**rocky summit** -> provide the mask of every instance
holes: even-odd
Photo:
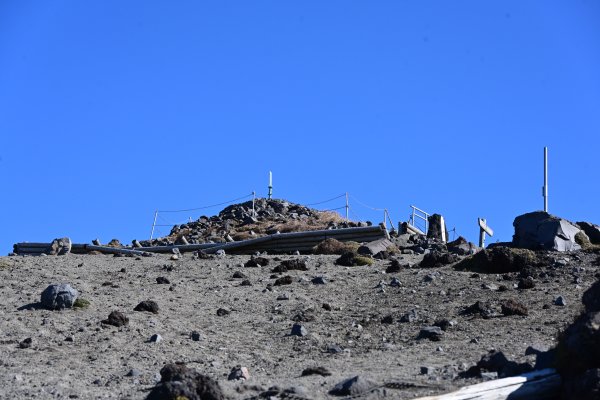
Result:
[[[168,236],[150,241],[141,241],[142,246],[158,245],[181,244],[221,243],[255,238],[271,234],[292,232],[367,226],[371,223],[359,222],[347,222],[337,213],[329,211],[321,211],[284,200],[259,198],[254,201],[254,209],[252,201],[232,205],[225,208],[217,216],[202,216],[195,221],[180,225],[174,226]]]

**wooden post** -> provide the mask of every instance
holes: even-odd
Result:
[[[151,231],[150,240],[152,240],[156,224],[158,212],[158,210],[156,210],[154,214],[154,218]]]
[[[479,247],[483,248],[485,244],[485,238],[486,232],[489,236],[493,236],[493,230],[489,227],[487,225],[486,220],[482,218],[478,218],[478,224],[480,228]]]

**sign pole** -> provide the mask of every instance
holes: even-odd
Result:
[[[544,206],[544,211],[548,213],[548,148],[544,146],[544,184],[543,188]]]

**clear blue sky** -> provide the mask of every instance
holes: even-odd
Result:
[[[411,204],[445,216],[450,228],[476,242],[478,217],[486,217],[498,240],[511,240],[514,216],[542,208],[542,146],[550,147],[550,212],[568,218],[599,223],[600,79],[600,1],[312,1],[292,2],[270,1],[84,1],[0,1],[0,253],[7,253],[16,241],[46,241],[65,235],[78,242],[143,239],[149,236],[154,210],[200,207],[243,196],[254,190],[265,196],[269,169],[274,172],[274,196],[302,203],[318,202],[348,191],[365,204],[388,208],[394,222],[407,219]],[[378,222],[382,216],[351,201],[352,215]],[[164,216],[173,223],[198,214]],[[343,206],[343,200],[323,206]],[[221,207],[204,212],[215,214]]]

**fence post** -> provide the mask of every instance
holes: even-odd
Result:
[[[156,210],[154,214],[154,218],[151,231],[150,240],[152,240],[156,224],[158,214],[158,210]]]
[[[253,198],[252,201],[252,214],[254,218],[256,216],[255,209],[255,197],[256,193],[254,190],[252,193]]]

